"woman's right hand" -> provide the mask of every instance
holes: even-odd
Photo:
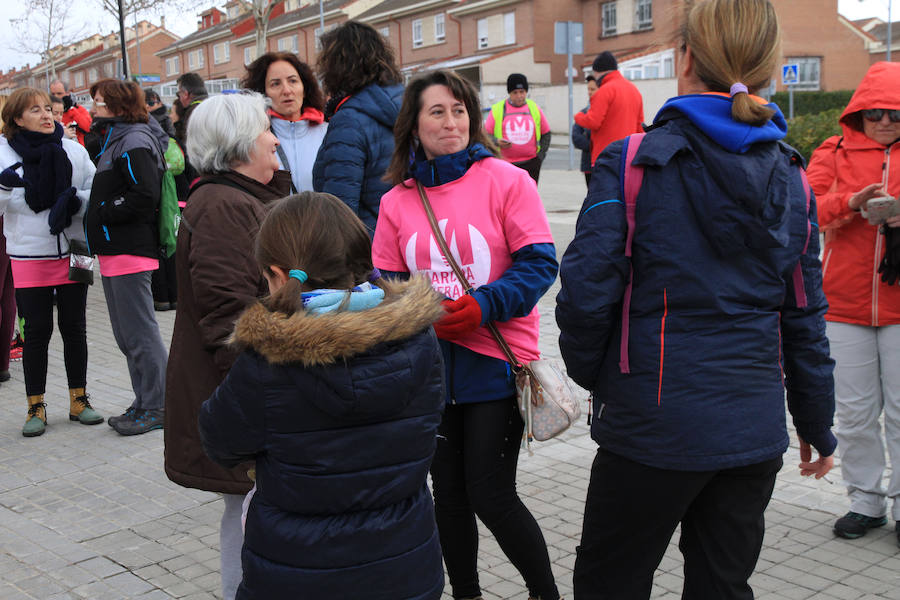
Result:
[[[864,206],[870,199],[878,197],[886,197],[887,195],[882,188],[881,183],[875,183],[867,186],[849,197],[848,204],[850,209],[857,212],[864,208]]]

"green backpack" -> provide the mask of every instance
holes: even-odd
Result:
[[[181,219],[181,214],[179,206],[174,176],[180,174],[184,171],[185,161],[183,153],[175,140],[170,137],[164,156],[167,167],[162,179],[161,194],[158,218],[159,240],[160,246],[166,258],[170,257],[175,251],[178,230]]]

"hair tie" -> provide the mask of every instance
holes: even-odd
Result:
[[[373,269],[370,274],[368,278],[368,281],[374,283],[377,279],[381,278],[381,274],[380,270],[376,267],[373,267]]]
[[[730,89],[730,97],[734,97],[737,93],[750,93],[746,85],[742,83],[738,82],[733,84]]]
[[[302,270],[298,269],[291,269],[288,273],[289,277],[297,279],[301,284],[307,282],[308,276],[306,272]]]

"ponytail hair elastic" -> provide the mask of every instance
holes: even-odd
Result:
[[[377,267],[373,267],[373,269],[369,275],[368,277],[368,281],[372,283],[373,283],[380,278],[381,278],[381,273]]]
[[[747,87],[744,83],[737,82],[732,85],[730,89],[730,97],[734,98],[733,97],[739,93],[750,93]]]
[[[287,275],[291,278],[297,279],[301,284],[307,282],[308,276],[306,272],[302,270],[298,269],[290,269]]]

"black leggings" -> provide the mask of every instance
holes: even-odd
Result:
[[[437,448],[431,468],[434,490],[436,517],[444,557],[454,598],[471,598],[481,595],[477,570],[478,534],[475,515],[479,517],[495,537],[503,551],[523,577],[531,597],[546,600],[557,600],[559,596],[553,577],[545,541],[537,522],[518,497],[515,487],[516,467],[524,425],[512,398],[504,400],[447,406],[440,426]]]
[[[86,320],[85,316],[87,285],[82,283],[72,283],[64,285],[16,289],[16,301],[19,314],[24,320],[23,368],[25,379],[26,394],[30,396],[45,394],[48,359],[48,348],[53,329],[53,293],[56,289],[58,324],[64,347],[64,361],[69,388],[85,388],[87,364]]]

